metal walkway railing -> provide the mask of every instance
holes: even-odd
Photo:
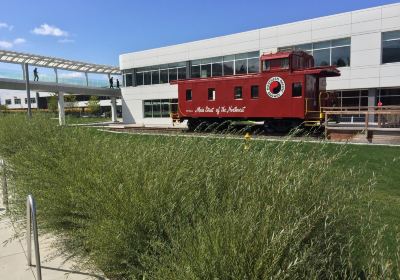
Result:
[[[36,206],[35,201],[32,195],[28,195],[27,200],[27,237],[27,257],[28,265],[32,267],[32,263],[31,250],[32,252],[31,243],[31,229],[33,230],[35,253],[36,264],[37,278],[38,280],[42,280],[41,270],[40,253],[39,248],[38,231],[36,215]]]

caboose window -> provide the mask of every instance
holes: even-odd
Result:
[[[300,83],[293,83],[292,86],[292,97],[301,97],[302,95],[302,84]]]
[[[215,89],[213,88],[209,88],[208,91],[208,100],[213,101],[211,100],[215,100]]]
[[[242,87],[235,87],[234,90],[234,99],[242,99]]]
[[[268,71],[272,69],[289,69],[289,58],[283,58],[279,59],[273,59],[264,61],[263,65],[263,69],[264,71]]]
[[[187,89],[186,92],[186,101],[191,101],[192,99],[192,90],[191,89]]]
[[[255,85],[251,86],[251,98],[254,99],[258,99],[259,97],[259,87],[258,85]]]

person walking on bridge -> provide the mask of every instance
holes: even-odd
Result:
[[[120,83],[118,79],[116,81],[116,86],[119,90],[120,86]]]
[[[113,78],[112,76],[109,80],[110,86],[110,88],[114,88],[113,83]]]
[[[33,71],[34,75],[34,81],[39,81],[38,71],[36,67]]]

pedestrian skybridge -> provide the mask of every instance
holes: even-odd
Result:
[[[58,58],[4,50],[0,50],[0,89],[21,90],[26,90],[28,103],[28,114],[31,115],[30,92],[32,90],[36,92],[50,92],[58,95],[60,124],[65,124],[64,107],[64,94],[106,96],[111,98],[112,118],[116,122],[116,98],[121,97],[121,92],[117,85],[117,78],[121,83],[121,72],[118,67],[89,63]],[[114,83],[114,88],[110,88],[109,78],[113,77]],[[34,71],[35,67],[37,70],[37,77],[35,77]]]

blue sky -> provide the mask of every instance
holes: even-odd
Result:
[[[337,0],[333,1],[309,0],[264,1],[260,0],[235,1],[223,0],[200,0],[196,1],[184,0],[155,0],[151,1],[141,0],[115,0],[111,1],[97,0],[3,0],[0,6],[0,49],[8,49],[98,63],[117,65],[119,54],[224,35],[264,27],[343,12],[397,2],[388,0]]]

